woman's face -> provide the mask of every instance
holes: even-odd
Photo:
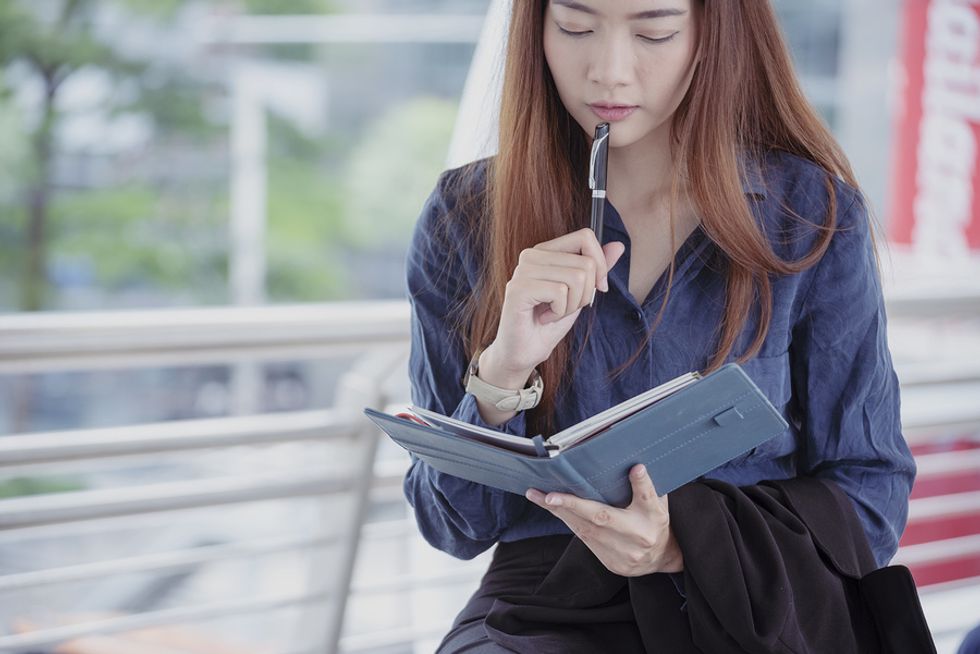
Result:
[[[545,56],[562,102],[571,115],[590,136],[600,122],[610,122],[610,147],[629,146],[668,128],[671,117],[687,91],[693,74],[697,41],[697,22],[691,0],[549,0],[545,16],[544,37]]]

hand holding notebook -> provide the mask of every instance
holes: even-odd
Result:
[[[644,463],[659,494],[667,493],[783,432],[789,425],[739,366],[733,362],[703,377],[696,373],[685,374],[544,439],[542,435],[525,438],[469,424],[413,406],[411,418],[395,416],[367,408],[364,413],[401,446],[440,472],[523,495],[529,487],[546,492],[564,492],[616,506],[625,506],[630,502],[631,489],[627,474],[632,465]]]

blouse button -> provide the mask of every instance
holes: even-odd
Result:
[[[642,312],[638,309],[635,309],[631,311],[630,310],[629,315],[630,319],[637,323],[642,322],[643,318]]]

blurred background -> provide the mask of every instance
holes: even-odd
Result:
[[[408,456],[380,438],[359,414],[363,406],[397,409],[408,401],[404,255],[414,222],[440,171],[493,152],[493,111],[507,3],[486,0],[0,0],[0,652],[277,654],[430,652],[480,578],[488,555],[463,563],[431,549],[419,538],[400,489]],[[980,74],[980,5],[960,0],[774,0],[805,90],[846,150],[878,219],[891,344],[903,391],[903,424],[920,466],[907,529],[897,561],[912,567],[940,652],[955,652],[966,631],[980,620]]]

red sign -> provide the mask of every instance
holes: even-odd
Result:
[[[890,212],[890,239],[895,242],[909,244],[918,252],[944,257],[962,257],[971,251],[980,251],[980,0],[906,0],[903,46],[904,81],[897,129]]]

